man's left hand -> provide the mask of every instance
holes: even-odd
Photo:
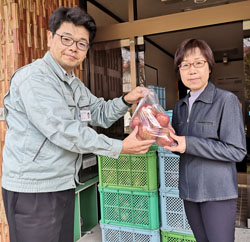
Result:
[[[124,100],[128,103],[130,104],[134,104],[138,103],[140,99],[149,94],[150,90],[150,89],[144,87],[138,86],[135,88],[127,94],[124,96]]]

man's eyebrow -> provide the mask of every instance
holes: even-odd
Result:
[[[68,35],[72,36],[72,34],[67,32],[63,32],[62,34]]]
[[[72,34],[67,32],[63,32],[62,35],[66,35],[73,36]],[[80,38],[80,40],[84,40],[84,41],[88,42],[87,39],[83,38]]]

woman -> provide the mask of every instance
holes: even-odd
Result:
[[[180,153],[180,168],[179,187],[180,197],[184,200],[184,204],[187,218],[197,242],[233,242],[234,238],[238,191],[237,190],[237,173],[235,163],[242,161],[246,154],[246,149],[244,128],[241,107],[237,97],[233,93],[215,87],[209,78],[214,66],[214,59],[212,51],[205,41],[193,39],[183,41],[176,52],[174,62],[176,72],[185,86],[190,90],[187,96],[177,102],[173,111],[173,127],[176,133],[170,135],[176,140],[177,144],[175,147],[163,147],[166,149]]]

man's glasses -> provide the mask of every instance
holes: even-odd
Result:
[[[62,35],[61,35],[57,33],[53,33],[57,35],[61,38],[61,43],[66,46],[72,46],[74,43],[75,42],[78,49],[84,51],[88,50],[89,46],[90,45],[86,42],[81,40],[80,41],[76,41],[69,37]]]
[[[204,67],[204,66],[207,61],[205,60],[198,60],[192,63],[185,63],[185,62],[180,64],[179,66],[178,64],[179,69],[182,70],[186,70],[190,68],[192,64],[195,68],[200,68]]]

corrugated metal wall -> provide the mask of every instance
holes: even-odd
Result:
[[[42,57],[47,50],[46,31],[48,27],[48,20],[50,15],[57,7],[62,6],[69,7],[78,6],[79,0],[0,0],[0,78],[0,108],[3,107],[3,98],[9,87],[9,80],[16,69],[31,62],[36,59]],[[0,193],[0,242],[9,242],[8,227],[4,211],[2,198]],[[2,151],[4,143],[4,139],[6,130],[6,126],[4,121],[0,121],[0,177],[1,175],[2,155]],[[79,67],[75,72],[77,76],[81,78],[83,77],[82,68]]]

